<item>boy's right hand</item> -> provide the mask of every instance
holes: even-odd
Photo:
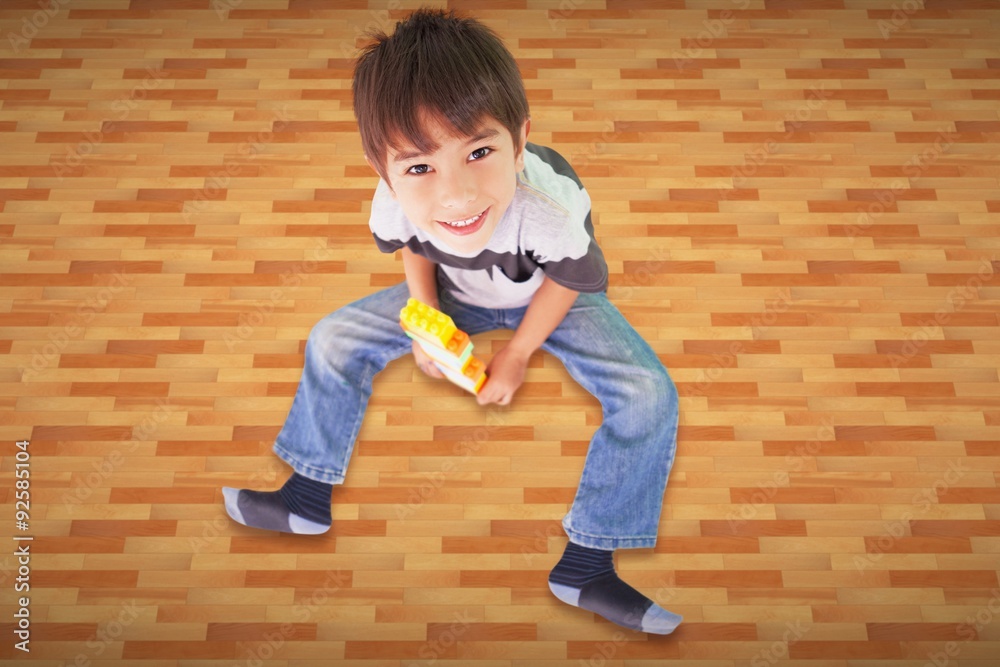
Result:
[[[442,380],[445,376],[436,365],[431,357],[426,353],[418,342],[415,339],[412,343],[413,354],[419,368],[428,376]]]

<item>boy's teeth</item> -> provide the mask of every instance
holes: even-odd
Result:
[[[482,213],[481,213],[465,220],[455,221],[445,223],[451,226],[460,227],[468,226],[478,220]]]

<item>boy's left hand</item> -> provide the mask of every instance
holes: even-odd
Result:
[[[523,382],[530,354],[524,354],[508,345],[495,355],[486,368],[488,379],[476,397],[479,405],[494,403],[505,406],[509,404],[517,390]]]

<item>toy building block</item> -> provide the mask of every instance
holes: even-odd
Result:
[[[473,345],[467,334],[457,328],[449,316],[414,298],[409,298],[405,307],[400,312],[400,324],[406,334],[418,343],[425,352],[433,359],[435,364],[450,381],[475,394],[479,392],[486,380],[485,365],[478,359],[472,355]]]
[[[422,346],[433,351],[440,350],[439,356],[444,356],[444,363],[459,363],[459,360],[464,361],[463,355],[471,354],[472,345],[467,334],[457,329],[452,319],[445,314],[411,297],[400,313],[400,324],[407,334],[421,342]],[[422,345],[427,342],[431,345]]]
[[[443,364],[439,362],[434,362],[445,376],[448,379],[455,384],[477,395],[487,379],[484,363],[473,356],[461,371],[457,371],[452,367]]]

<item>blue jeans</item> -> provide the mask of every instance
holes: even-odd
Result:
[[[591,439],[576,497],[562,524],[570,540],[582,546],[603,549],[654,547],[666,483],[675,455],[678,418],[678,400],[675,386],[656,354],[603,294],[581,293],[560,325],[541,347],[561,361],[573,378],[601,402],[604,420]],[[391,361],[411,352],[411,341],[399,326],[399,312],[410,295],[405,282],[344,306],[318,322],[308,337],[302,377],[289,414],[274,444],[274,452],[302,476],[333,484],[342,484],[367,405],[374,376]],[[495,329],[516,329],[527,309],[489,309],[468,305],[441,291],[441,307],[461,329],[472,335]]]

